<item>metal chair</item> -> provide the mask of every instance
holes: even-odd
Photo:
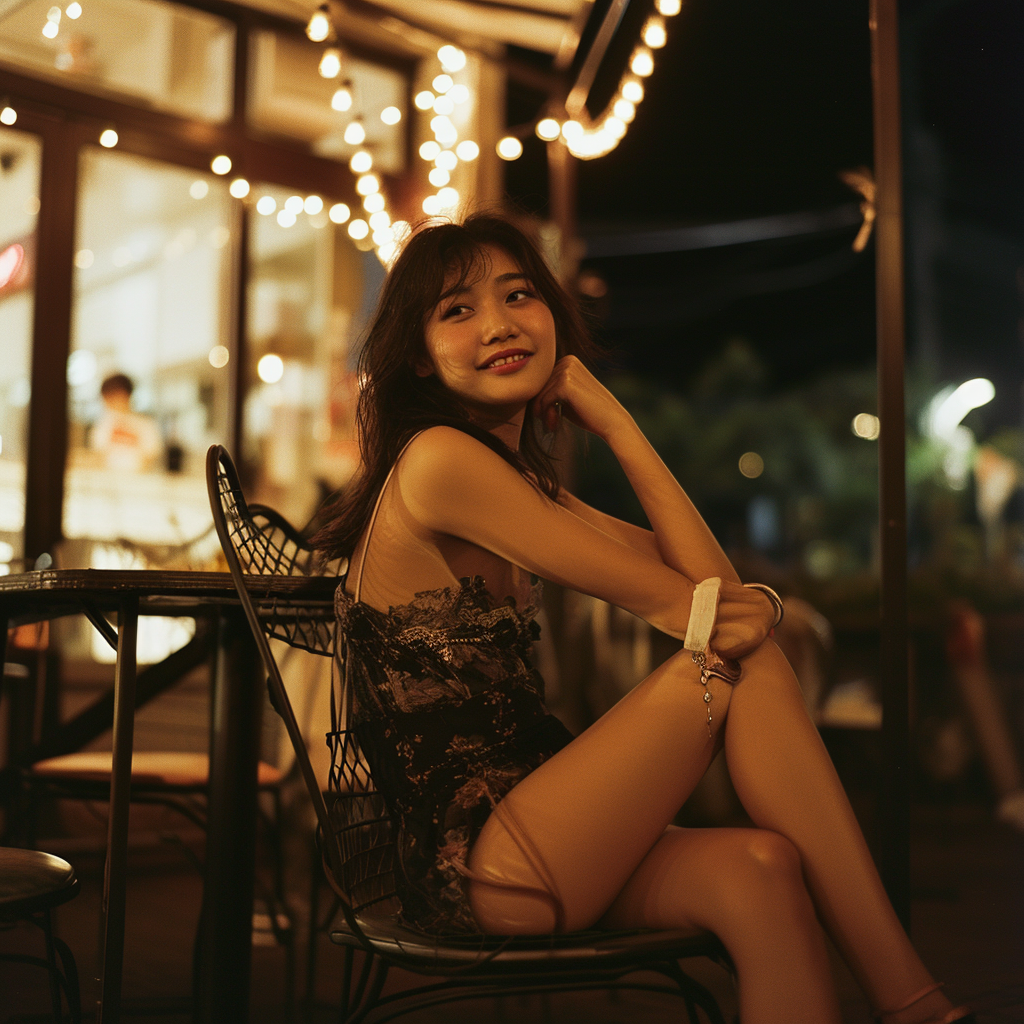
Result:
[[[410,928],[401,922],[394,882],[395,847],[391,819],[354,737],[332,700],[332,767],[326,796],[316,778],[268,640],[269,635],[323,656],[332,653],[331,622],[325,622],[324,609],[284,601],[271,608],[260,602],[261,575],[302,572],[291,555],[255,526],[231,459],[224,447],[214,445],[207,454],[207,480],[213,516],[232,577],[267,673],[274,706],[282,716],[317,815],[318,835],[326,877],[340,900],[345,925],[332,933],[331,940],[345,948],[341,1019],[356,1024],[372,1014],[375,1021],[385,1021],[430,1005],[491,996],[589,989],[626,988],[669,993],[683,998],[691,1024],[699,1024],[698,1007],[713,1024],[725,1024],[713,994],[681,970],[678,960],[702,955],[730,968],[728,954],[714,935],[659,930],[599,931],[523,937],[495,936],[434,937]],[[382,991],[391,966],[439,980],[387,994]],[[632,980],[628,976],[640,971],[661,973],[671,984]],[[353,979],[354,952],[365,953],[358,979]]]

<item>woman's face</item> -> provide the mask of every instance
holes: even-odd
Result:
[[[493,424],[515,421],[521,425],[526,404],[539,393],[550,376],[556,361],[555,324],[550,310],[521,269],[503,249],[488,246],[480,269],[459,291],[445,292],[427,320],[424,332],[427,357],[415,369],[421,377],[436,373],[442,383],[462,400],[473,420],[488,429]]]

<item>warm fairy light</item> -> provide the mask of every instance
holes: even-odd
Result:
[[[447,94],[452,100],[457,105],[467,102],[470,98],[471,94],[470,89],[466,85],[459,83],[454,86]]]
[[[341,51],[334,47],[328,47],[324,51],[320,61],[318,69],[321,76],[326,79],[335,79],[340,73],[342,64],[341,59]]]
[[[331,103],[332,109],[341,112],[347,111],[352,107],[353,101],[352,95],[349,88],[342,86],[335,91],[332,96]]]
[[[390,216],[386,211],[381,210],[371,214],[368,219],[370,228],[376,231],[381,230],[390,226]]]
[[[366,238],[369,233],[369,225],[363,219],[355,219],[350,222],[347,230],[352,239],[359,240]]]
[[[663,48],[667,40],[667,35],[664,20],[657,16],[652,16],[647,21],[644,26],[642,33],[642,37],[645,44],[652,49]]]
[[[625,123],[630,123],[634,119],[636,111],[635,105],[628,100],[623,98],[616,101],[613,107],[613,114]]]
[[[433,140],[428,140],[421,144],[418,151],[421,158],[426,161],[430,162],[434,161],[442,149],[437,142]]]
[[[479,146],[475,141],[469,140],[464,140],[457,145],[455,152],[459,160],[468,162],[474,160],[479,156],[480,150]]]
[[[42,33],[45,37],[50,39],[55,38],[58,33],[61,14],[60,8],[56,6],[52,6],[47,13],[47,19],[42,29]]]
[[[198,200],[205,198],[209,191],[208,183],[202,179],[197,179],[190,184],[189,193],[193,199]]]
[[[79,269],[87,269],[93,265],[95,258],[94,253],[88,249],[81,249],[76,254],[74,258],[75,266]]]
[[[583,125],[578,121],[571,119],[564,122],[561,126],[561,135],[568,141],[572,141],[579,138],[583,134],[584,130]]]
[[[874,440],[878,438],[880,434],[880,421],[878,417],[868,413],[860,413],[854,417],[851,424],[851,428],[854,435],[861,438],[869,440]]]
[[[641,82],[635,79],[629,79],[624,81],[621,87],[621,94],[623,98],[635,104],[640,103],[644,97],[644,88]]]
[[[558,121],[553,118],[548,117],[540,120],[536,126],[535,130],[538,137],[545,141],[552,141],[559,137],[561,129]]]
[[[222,176],[230,172],[232,165],[231,159],[226,155],[221,154],[214,157],[211,163],[211,170],[216,174]]]
[[[376,175],[372,174],[365,174],[358,178],[356,184],[356,190],[359,195],[364,196],[377,192],[380,188],[380,182]]]
[[[431,128],[435,135],[435,139],[443,146],[449,146],[454,145],[458,138],[458,133],[456,128],[446,115],[437,115],[430,122]]]
[[[641,77],[647,77],[651,75],[654,67],[653,56],[648,48],[640,46],[636,48],[632,56],[630,64],[630,68],[633,73]]]
[[[466,54],[458,48],[449,44],[442,46],[437,52],[437,56],[446,72],[456,72],[463,69],[467,61]]]
[[[418,92],[414,98],[414,104],[419,110],[424,111],[432,108],[435,100],[434,94],[428,90]]]
[[[442,95],[437,98],[433,105],[433,110],[438,114],[446,116],[450,115],[454,112],[455,106],[454,102],[450,97]]]
[[[264,195],[257,201],[256,208],[261,215],[268,216],[274,213],[277,208],[276,200],[271,195]]]
[[[343,137],[345,142],[351,145],[360,145],[365,141],[366,135],[365,129],[362,123],[358,119],[349,123],[345,130]]]
[[[112,148],[116,146],[119,138],[116,130],[109,128],[103,131],[99,137],[99,144],[105,148]]]
[[[82,12],[81,4],[76,1],[78,0],[73,0],[65,9],[65,14],[69,19],[76,20],[81,16]]]
[[[285,228],[291,228],[296,222],[297,218],[295,213],[287,209],[283,209],[278,212],[276,219],[278,224]]]
[[[227,365],[230,359],[230,353],[226,346],[221,345],[217,345],[210,349],[208,356],[208,360],[211,366],[218,369]]]
[[[656,8],[660,14],[666,17],[671,17],[677,15],[681,9],[681,0],[656,0]]]
[[[383,123],[390,126],[398,124],[401,119],[401,112],[397,106],[388,106],[381,111],[380,118]]]
[[[362,203],[363,209],[369,213],[376,213],[384,210],[386,205],[385,198],[381,192],[376,192],[368,195],[363,198]]]
[[[287,198],[284,205],[284,209],[289,213],[296,216],[303,211],[304,205],[304,200],[301,196],[293,195]]]
[[[393,233],[388,225],[387,226],[373,231],[371,237],[373,244],[379,248],[394,242]]]
[[[350,169],[357,174],[362,174],[367,172],[372,168],[373,162],[372,155],[368,152],[364,150],[360,150],[353,155],[349,163]]]
[[[429,172],[428,177],[429,183],[435,187],[440,187],[448,184],[450,180],[450,174],[444,168],[436,167]]]
[[[391,226],[394,239],[399,242],[403,242],[407,236],[411,233],[411,225],[406,220],[398,220],[393,222]]]
[[[764,463],[762,457],[756,452],[751,451],[743,454],[740,458],[738,463],[738,467],[742,475],[750,479],[754,479],[760,476],[764,470]]]
[[[383,243],[377,250],[377,254],[383,264],[389,269],[392,262],[398,254],[398,247],[394,241]]]
[[[317,195],[308,195],[303,203],[303,208],[305,213],[311,216],[319,214],[323,209],[324,203],[321,197]]]
[[[248,194],[250,190],[249,182],[243,178],[236,178],[231,183],[229,187],[229,193],[232,197],[240,199],[245,198]]]
[[[17,119],[17,114],[15,110],[8,105],[5,105],[1,111],[0,109],[0,123],[10,126],[16,123]]]
[[[449,186],[440,189],[437,194],[437,198],[441,208],[451,208],[458,204],[460,197],[457,190]]]
[[[336,224],[343,224],[349,219],[351,212],[349,207],[343,203],[336,203],[329,208],[328,215],[331,221]]]
[[[615,139],[620,139],[625,135],[626,129],[626,123],[621,119],[613,115],[605,119],[604,126],[604,130]]]
[[[257,366],[257,372],[260,379],[266,383],[271,384],[276,383],[281,380],[284,372],[284,364],[282,359],[279,355],[272,353],[267,353],[259,359]]]
[[[434,160],[436,167],[449,172],[455,169],[458,163],[458,157],[454,151],[446,150],[439,153]]]
[[[424,198],[421,205],[423,212],[429,216],[435,216],[441,212],[441,205],[437,195],[431,194]]]
[[[322,42],[328,38],[331,33],[331,25],[328,6],[325,2],[311,16],[305,30],[308,38],[314,42]]]
[[[500,158],[507,161],[511,161],[519,158],[524,150],[521,141],[517,138],[513,136],[505,136],[497,143],[496,148],[497,153]]]
[[[433,79],[431,84],[435,93],[442,94],[448,92],[454,84],[454,81],[449,74],[440,74]]]

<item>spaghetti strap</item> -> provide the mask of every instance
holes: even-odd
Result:
[[[403,446],[391,467],[379,491],[369,523],[366,537],[360,559],[353,598],[358,603],[360,599],[362,578],[367,553],[372,533],[384,493],[397,466],[405,451],[409,446],[423,431],[419,430]]]

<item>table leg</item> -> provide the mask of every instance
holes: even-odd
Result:
[[[113,753],[108,830],[108,840],[103,889],[103,945],[101,969],[101,992],[97,1018],[99,1024],[115,1024],[120,1018],[125,922],[127,847],[136,681],[136,647],[139,604],[137,596],[123,599],[119,609],[117,654],[114,688]]]
[[[241,609],[225,609],[220,622],[217,667],[213,689],[205,881],[194,1002],[194,1019],[201,1024],[242,1024],[248,1020],[257,809],[257,779],[263,699],[255,647]]]

